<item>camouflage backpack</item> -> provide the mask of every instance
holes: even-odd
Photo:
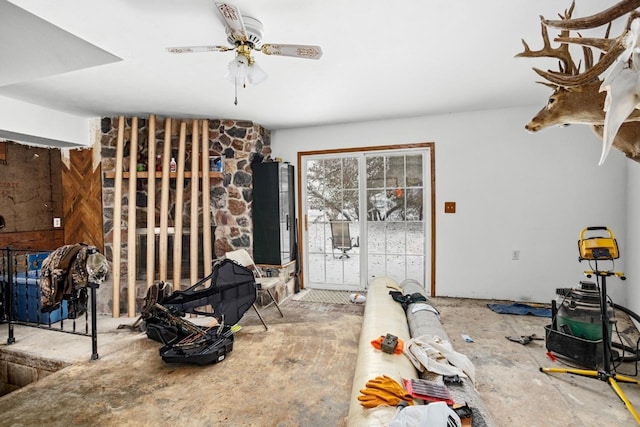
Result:
[[[95,276],[100,276],[103,280],[106,275],[106,259],[99,253],[95,247],[80,243],[60,247],[53,251],[42,263],[40,284],[41,292],[41,312],[49,312],[55,310],[63,299],[72,300],[84,299],[84,311],[86,311],[86,287],[91,274]],[[77,307],[73,306],[69,317],[73,318],[76,314]],[[87,258],[91,259],[89,272],[87,266]],[[95,255],[100,255],[99,259],[95,259]]]

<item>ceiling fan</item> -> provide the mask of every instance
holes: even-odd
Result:
[[[229,64],[226,78],[237,86],[245,87],[246,83],[257,84],[265,80],[268,76],[256,63],[251,54],[253,50],[259,51],[267,55],[273,55],[312,59],[319,59],[322,55],[322,50],[319,46],[292,44],[270,44],[262,43],[263,31],[263,25],[259,20],[246,16],[242,16],[239,9],[231,4],[216,2],[215,5],[225,21],[226,26],[227,40],[233,47],[217,45],[172,47],[166,49],[172,53],[191,53],[216,51],[223,52],[235,50],[237,56]]]

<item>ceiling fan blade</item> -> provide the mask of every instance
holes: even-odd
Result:
[[[237,41],[246,42],[248,38],[243,19],[238,8],[229,4],[215,2],[216,6],[225,21],[230,32],[230,36]]]
[[[312,59],[319,59],[322,55],[322,50],[320,46],[289,44],[262,44],[261,50],[264,54],[271,55],[287,56],[292,57]]]
[[[212,52],[222,52],[235,49],[229,47],[223,46],[210,45],[206,46],[191,46],[173,47],[169,47],[165,49],[171,53],[178,53],[176,54],[185,53],[189,53]]]

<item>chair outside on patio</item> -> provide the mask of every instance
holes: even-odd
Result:
[[[264,290],[269,296],[282,317],[285,317],[272,291],[272,290],[280,280],[276,277],[263,277],[259,267],[255,263],[249,253],[244,249],[233,250],[225,253],[225,258],[230,259],[245,267],[249,268],[253,271],[255,278],[258,290]],[[267,331],[268,327],[260,313],[255,303],[252,306]]]
[[[339,259],[350,258],[347,252],[351,250],[355,247],[359,247],[359,237],[352,238],[350,235],[350,222],[345,220],[330,220],[331,232],[332,250],[334,258]],[[336,256],[336,250],[340,251],[340,257]]]

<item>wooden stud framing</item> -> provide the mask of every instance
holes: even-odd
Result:
[[[128,207],[127,234],[128,238],[127,243],[127,311],[128,317],[135,317],[136,313],[135,301],[136,293],[136,210],[137,168],[138,134],[138,117],[132,117],[131,122],[131,131],[129,149],[129,171],[128,194]]]
[[[194,119],[192,127],[191,166],[191,195],[190,218],[190,283],[195,284],[198,279],[198,229],[199,223],[198,214],[199,196],[198,198],[199,180],[198,176],[199,164],[199,121]]]
[[[118,121],[118,128],[116,152],[115,177],[114,188],[114,215],[112,232],[113,236],[112,243],[113,241],[112,288],[112,317],[120,317],[120,289],[121,247],[121,218],[122,196],[122,173],[124,146],[125,120],[125,116],[119,116]]]
[[[159,281],[167,281],[168,247],[168,225],[169,203],[169,191],[170,181],[169,181],[172,132],[171,119],[167,117],[165,120],[165,131],[163,147],[162,170],[161,204],[160,211],[160,227],[159,250]]]
[[[209,130],[209,120],[203,120],[202,125],[202,180],[203,232],[203,251],[204,273],[204,278],[212,273],[211,231],[211,218],[210,195],[209,164]]]
[[[173,250],[173,276],[174,290],[178,290],[181,288],[180,283],[182,274],[181,270],[182,258],[183,215],[184,193],[185,152],[186,150],[186,135],[187,129],[186,122],[182,121],[180,126],[179,145],[178,149],[177,168],[176,189],[174,205],[175,209],[175,216]]]
[[[156,181],[155,176],[156,154],[156,116],[152,114],[148,120],[148,154],[147,167],[148,175],[147,184],[148,188],[147,201],[147,218],[146,273],[146,283],[147,289],[153,285],[155,276],[155,187]]]

